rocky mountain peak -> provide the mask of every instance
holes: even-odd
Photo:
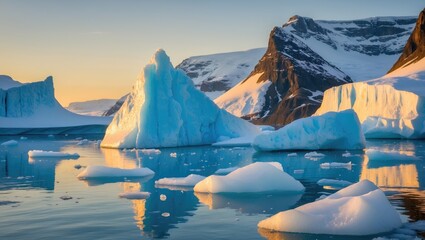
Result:
[[[408,40],[405,46],[401,55],[398,60],[388,72],[389,73],[395,70],[409,65],[419,61],[420,60],[425,57],[425,9],[421,11],[416,23],[415,27]]]

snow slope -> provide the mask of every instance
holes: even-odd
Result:
[[[110,121],[110,118],[104,117],[98,117],[84,116],[73,113],[63,108],[57,101],[54,96],[53,79],[49,76],[45,81],[23,84],[17,87],[13,87],[6,90],[0,89],[0,134],[42,134],[87,133],[103,133]]]
[[[214,99],[234,86],[247,77],[266,50],[265,48],[258,48],[244,51],[233,52],[191,57],[183,61],[183,62],[176,66],[176,68],[183,70],[193,81],[196,87],[205,93],[209,98]]]
[[[297,150],[341,149],[363,149],[365,146],[365,141],[363,136],[358,118],[353,110],[348,110],[340,112],[329,112],[319,116],[315,116],[299,119],[291,123],[276,131],[266,132],[261,133],[254,139],[253,146],[257,151]]]
[[[70,103],[68,107],[66,107],[66,109],[72,112],[83,115],[96,116],[102,116],[105,112],[106,111],[116,104],[117,100],[115,99],[99,99],[97,100],[93,100],[81,102],[76,102]]]
[[[258,227],[276,231],[302,233],[322,234],[345,235],[355,235],[360,236],[376,234],[390,231],[401,226],[402,223],[399,214],[391,205],[384,193],[376,186],[368,180],[364,180],[343,189],[321,200],[303,205],[295,209],[281,212],[271,217],[260,222]]]
[[[182,71],[174,68],[164,50],[158,50],[152,58],[150,63],[144,67],[141,74],[132,91],[112,121],[107,130],[101,146],[112,148],[147,148],[170,147],[211,144],[224,137],[234,138],[252,134],[259,131],[255,126],[220,109],[203,93],[194,87],[192,80]]]

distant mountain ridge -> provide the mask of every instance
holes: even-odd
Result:
[[[292,17],[281,27],[275,27],[270,34],[268,49],[249,76],[243,81],[216,99],[216,104],[237,116],[250,120],[258,124],[266,124],[281,127],[299,118],[309,116],[315,112],[322,102],[323,92],[329,88],[354,81],[364,80],[368,78],[382,76],[390,67],[402,50],[405,42],[410,34],[416,20],[416,17],[380,17],[349,21],[322,21],[296,15]]]

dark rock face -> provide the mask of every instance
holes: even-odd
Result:
[[[249,81],[250,77],[257,74],[262,73],[257,82],[272,81],[265,95],[265,102],[263,107],[260,112],[243,117],[257,124],[262,124],[273,125],[279,127],[287,124],[298,118],[309,116],[315,112],[320,105],[324,91],[331,87],[351,82],[350,77],[328,62],[291,34],[289,34],[282,28],[275,27],[270,34],[268,48],[265,54],[248,78],[244,81]],[[315,25],[307,22],[302,28]],[[327,31],[315,26],[316,30],[324,32]]]
[[[389,71],[389,73],[403,66],[406,66],[419,61],[425,56],[425,9],[421,11],[421,12],[416,22],[416,25],[406,44],[402,53],[398,60]]]
[[[113,116],[121,107],[125,101],[128,95],[127,93],[126,95],[120,98],[110,109],[105,112],[102,116]]]

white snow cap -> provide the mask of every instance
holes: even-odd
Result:
[[[256,162],[244,167],[237,169],[225,176],[212,175],[195,185],[194,190],[195,192],[216,193],[243,193],[266,192],[300,192],[304,191],[304,186],[298,181],[283,171],[281,164],[276,162]]]
[[[255,126],[220,109],[203,93],[196,88],[191,80],[183,71],[174,69],[164,50],[159,49],[151,59],[150,63],[144,67],[132,91],[121,108],[116,114],[112,122],[109,126],[102,142],[102,147],[119,148],[148,148],[171,147],[212,144],[220,137],[225,136],[231,138],[240,137],[260,131]]]
[[[264,132],[260,134],[254,139],[253,146],[256,150],[261,151],[291,150],[295,149],[306,150],[333,149],[363,149],[365,146],[365,140],[356,114],[352,109],[340,112],[330,112],[320,116],[316,116],[299,119],[274,132]]]
[[[364,180],[345,188],[321,200],[303,205],[295,209],[281,212],[258,223],[258,227],[277,231],[286,232],[345,235],[371,235],[390,231],[401,226],[402,222],[398,213],[391,205],[383,192],[378,187],[368,180]]]

